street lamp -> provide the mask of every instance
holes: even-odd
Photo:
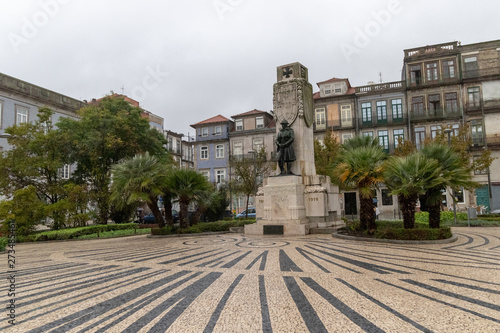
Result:
[[[452,189],[453,211],[454,213],[454,224],[457,224],[457,220],[456,205],[456,196],[455,191],[456,190]],[[447,128],[443,131],[447,134],[448,138],[448,144],[450,147],[451,149],[451,136],[452,130],[451,128]]]

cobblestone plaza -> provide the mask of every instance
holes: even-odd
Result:
[[[0,324],[0,332],[422,332],[500,332],[500,228],[454,228],[457,242],[448,244],[413,245],[355,242],[333,238],[329,235],[313,235],[297,237],[247,237],[237,234],[174,238],[149,238],[142,236],[113,239],[16,245],[16,326],[8,324],[6,316]],[[6,282],[0,284],[3,299],[7,294],[8,286]],[[2,272],[2,280],[7,281],[8,275]]]

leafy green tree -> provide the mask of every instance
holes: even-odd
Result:
[[[9,227],[8,221],[15,220],[16,226],[16,234],[23,236],[31,234],[36,230],[36,226],[45,220],[44,204],[38,197],[36,188],[30,185],[26,187],[15,191],[11,200],[2,201],[0,204],[0,221],[2,221],[2,231],[7,235]]]
[[[333,170],[339,161],[341,149],[341,145],[338,140],[333,134],[332,132],[327,132],[324,138],[322,143],[315,139],[314,142],[314,154],[316,170],[317,174],[329,176],[333,182],[338,183],[338,181],[333,173]]]
[[[250,156],[241,155],[239,156],[235,155],[230,157],[230,163],[233,179],[230,183],[230,187],[234,192],[243,194],[246,198],[246,210],[248,214],[249,198],[256,193],[258,186],[262,184],[263,179],[271,172],[274,163],[268,160],[265,148],[263,148]]]
[[[439,228],[440,223],[441,203],[442,194],[448,186],[453,190],[458,190],[462,187],[469,188],[473,188],[477,186],[475,182],[471,181],[471,171],[468,160],[464,160],[462,156],[447,145],[435,142],[424,145],[421,151],[428,159],[435,160],[439,166],[441,174],[438,181],[426,187],[425,198],[429,214],[429,226],[432,228]]]
[[[8,142],[13,148],[0,155],[0,173],[4,176],[0,177],[0,191],[3,195],[11,196],[17,191],[32,186],[41,203],[53,206],[47,208],[46,213],[53,221],[53,228],[58,229],[64,226],[66,214],[64,209],[60,210],[61,206],[57,202],[65,197],[64,185],[69,181],[62,178],[60,170],[68,161],[69,148],[67,136],[55,129],[51,120],[53,113],[49,108],[40,108],[38,115],[38,119],[34,122],[18,124],[8,128],[4,131],[9,134]]]
[[[140,108],[134,107],[122,99],[113,97],[106,97],[97,104],[88,106],[78,111],[80,119],[64,118],[57,124],[63,134],[70,139],[70,155],[71,161],[77,163],[78,167],[74,175],[81,183],[89,183],[93,201],[97,204],[100,223],[106,224],[109,217],[110,205],[110,193],[111,167],[121,160],[141,153],[148,152],[163,161],[167,158],[166,152],[163,146],[164,138],[160,132],[151,128],[147,119],[142,116],[143,112]]]
[[[166,187],[174,194],[178,201],[180,206],[179,219],[181,228],[188,228],[188,208],[190,203],[199,199],[206,197],[206,193],[212,190],[212,184],[206,179],[204,175],[193,170],[175,169],[167,176]]]
[[[438,161],[428,158],[420,152],[416,152],[405,157],[400,157],[392,156],[385,162],[384,169],[384,183],[392,192],[392,194],[398,196],[398,200],[403,216],[404,228],[409,229],[414,228],[415,220],[415,208],[419,195],[424,192],[430,186],[436,186],[441,180],[441,170]]]
[[[142,155],[137,155],[131,158],[125,159],[112,167],[111,201],[119,207],[127,205],[131,205],[140,202],[145,202],[151,210],[159,226],[164,227],[164,220],[158,205],[159,196],[163,194],[162,190],[165,186],[167,178],[167,169],[165,164],[155,157],[146,152]]]
[[[353,148],[352,144],[343,145],[340,162],[333,172],[344,186],[357,189],[360,197],[360,226],[364,229],[368,228],[371,232],[376,228],[373,202],[374,190],[379,184],[383,182],[383,161],[387,157],[381,146],[371,143],[367,145]],[[349,139],[348,143],[353,141]]]

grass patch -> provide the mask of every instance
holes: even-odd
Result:
[[[146,228],[144,229],[132,229],[118,230],[108,231],[97,234],[96,233],[87,235],[83,235],[76,238],[77,239],[88,239],[109,238],[127,236],[134,235],[149,234],[151,231],[151,229]]]
[[[232,227],[239,227],[243,226],[247,224],[255,223],[255,219],[248,219],[246,220],[225,220],[213,222],[201,223],[182,229],[178,227],[173,227],[167,226],[163,228],[156,228],[150,230],[153,235],[161,235],[184,234],[193,234],[207,232],[217,232],[228,231]]]

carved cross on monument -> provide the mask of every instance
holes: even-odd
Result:
[[[283,71],[283,75],[287,78],[289,78],[292,73],[293,75],[293,71],[290,67],[286,67]]]

